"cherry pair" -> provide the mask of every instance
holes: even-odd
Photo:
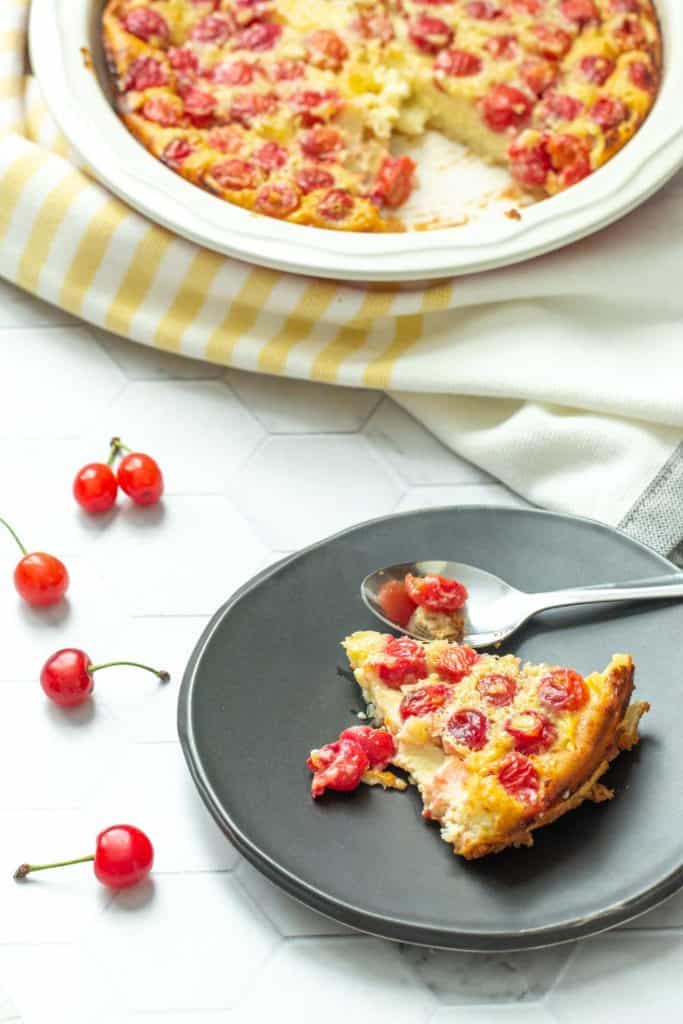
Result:
[[[101,514],[112,508],[116,501],[119,487],[138,505],[147,506],[158,503],[163,493],[164,485],[162,473],[157,463],[151,456],[130,450],[117,436],[110,441],[110,453],[107,463],[95,462],[87,464],[77,473],[73,485],[73,494],[79,505],[90,514]],[[115,473],[113,468],[117,458],[121,458]]]
[[[92,514],[100,514],[111,508],[115,503],[119,486],[137,505],[146,506],[157,503],[162,496],[164,487],[163,476],[157,462],[149,455],[131,451],[116,437],[112,439],[108,463],[91,463],[83,467],[76,476],[73,486],[74,496],[83,509]],[[28,604],[35,607],[45,607],[55,604],[64,597],[69,585],[69,574],[61,560],[45,552],[28,552],[16,532],[3,518],[0,522],[11,533],[22,553],[22,558],[15,568],[14,581],[17,591]],[[115,476],[112,466],[123,452],[127,453],[121,459]]]

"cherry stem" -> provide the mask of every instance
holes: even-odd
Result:
[[[96,665],[90,664],[88,667],[88,672],[93,673],[102,669],[119,666],[129,666],[138,668],[149,672],[155,675],[163,683],[170,681],[170,674],[164,670],[157,670],[144,664],[132,661],[112,661],[107,663],[101,663]]]
[[[58,868],[93,861],[95,855],[91,854],[86,856],[74,859],[38,865],[33,865],[25,863],[20,865],[15,871],[13,876],[15,880],[22,880],[30,873],[54,868]]]
[[[107,465],[112,466],[115,460],[123,451],[130,452],[131,450],[128,446],[124,445],[119,437],[117,435],[111,439],[110,444],[111,449]]]
[[[0,519],[0,523],[5,526],[12,536],[21,550],[23,555],[26,556],[28,552],[20,539],[17,534],[7,521],[1,518]]]

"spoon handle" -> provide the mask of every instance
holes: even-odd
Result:
[[[683,597],[683,572],[674,572],[664,576],[625,582],[594,585],[586,587],[571,588],[543,593],[530,594],[536,611],[553,608],[595,603],[661,599]]]

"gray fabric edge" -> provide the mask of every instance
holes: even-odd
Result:
[[[653,548],[661,554],[666,555],[683,568],[683,443],[682,441],[664,465],[618,525],[626,533]]]

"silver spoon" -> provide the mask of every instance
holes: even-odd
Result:
[[[391,579],[403,580],[407,573],[419,576],[435,574],[460,581],[467,587],[469,595],[466,607],[465,635],[462,642],[474,648],[484,647],[501,642],[512,634],[534,615],[548,609],[586,604],[683,597],[683,574],[674,571],[670,574],[648,579],[565,589],[531,594],[518,590],[490,572],[466,564],[448,561],[422,561],[401,563],[371,572],[361,583],[361,597],[370,611],[388,626],[419,640],[428,639],[423,635],[413,633],[387,618],[378,602],[379,590]]]

